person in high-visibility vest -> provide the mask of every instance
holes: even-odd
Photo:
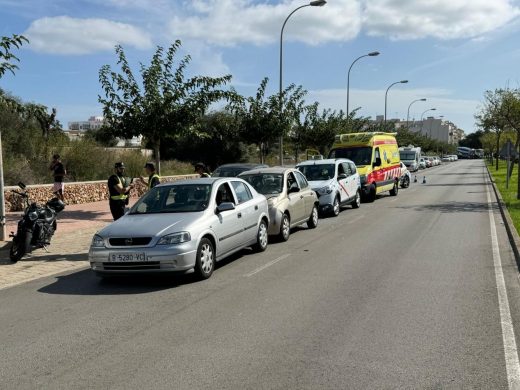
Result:
[[[161,177],[156,173],[155,163],[149,162],[145,164],[144,169],[145,169],[148,176],[148,180],[146,181],[144,177],[140,177],[140,181],[146,185],[147,185],[148,189],[149,190],[160,184]]]
[[[115,165],[115,172],[108,180],[108,188],[110,197],[109,202],[110,210],[115,221],[122,217],[125,213],[125,208],[128,203],[129,198],[129,194],[134,185],[128,182],[128,178],[124,176],[125,170],[125,166],[123,162],[117,162]]]

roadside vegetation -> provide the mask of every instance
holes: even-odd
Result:
[[[518,175],[518,164],[513,169],[513,173],[510,178],[509,187],[506,189],[506,179],[507,163],[503,160],[499,160],[498,165],[498,171],[494,162],[487,160],[487,164],[492,176],[499,191],[510,214],[517,231],[520,232],[520,200],[517,199]]]

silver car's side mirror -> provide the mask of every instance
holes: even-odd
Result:
[[[233,203],[229,202],[224,202],[217,206],[216,211],[217,214],[227,211],[230,211],[235,209],[235,205]]]

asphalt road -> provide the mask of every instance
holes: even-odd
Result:
[[[482,161],[460,161],[425,171],[427,184],[416,183],[396,197],[382,196],[374,204],[363,204],[359,210],[346,209],[336,218],[322,219],[317,230],[295,230],[288,243],[273,243],[263,255],[244,252],[221,264],[208,282],[196,282],[190,275],[157,278],[141,277],[100,282],[87,270],[38,280],[0,292],[0,389],[140,389],[145,388],[162,389],[450,389],[454,388],[505,389],[516,377],[514,337],[507,339],[507,316],[510,312],[515,334],[520,326],[520,291],[516,268],[498,211],[493,208],[499,252],[494,253],[487,197],[490,188]],[[499,301],[500,284],[498,275],[504,276],[508,302]]]

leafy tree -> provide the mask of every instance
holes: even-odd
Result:
[[[238,98],[233,101],[228,108],[236,117],[240,125],[240,133],[241,137],[245,142],[256,144],[260,152],[260,161],[263,163],[268,152],[270,143],[274,141],[278,137],[287,134],[296,122],[298,117],[302,114],[302,101],[307,92],[300,86],[291,85],[282,92],[282,96],[274,95],[267,96],[267,92],[268,78],[264,78],[261,82],[256,95],[245,98]],[[282,99],[283,104],[280,104],[280,99]]]
[[[195,125],[192,132],[175,140],[166,151],[166,156],[173,156],[184,161],[197,162],[201,161],[213,169],[219,165],[226,163],[237,162],[245,162],[247,159],[247,153],[246,146],[241,140],[239,136],[239,124],[236,117],[228,111],[222,110],[223,111],[212,112],[201,117]]]
[[[15,34],[10,37],[0,37],[0,78],[8,71],[14,75],[16,70],[18,70],[17,62],[19,62],[19,58],[12,53],[13,48],[18,49],[25,43],[30,43],[24,36]]]
[[[116,46],[115,50],[121,70],[120,74],[114,71],[106,64],[100,69],[99,78],[105,97],[99,96],[99,101],[103,106],[103,113],[115,136],[127,138],[142,135],[153,148],[158,169],[160,170],[160,149],[165,140],[172,140],[193,130],[193,126],[206,111],[211,104],[222,99],[230,99],[235,95],[231,92],[220,89],[232,79],[230,75],[215,78],[211,77],[195,76],[186,79],[185,73],[191,59],[189,55],[177,61],[177,53],[182,43],[178,39],[166,50],[158,46],[149,66],[140,65],[141,84],[137,81],[121,46]]]

